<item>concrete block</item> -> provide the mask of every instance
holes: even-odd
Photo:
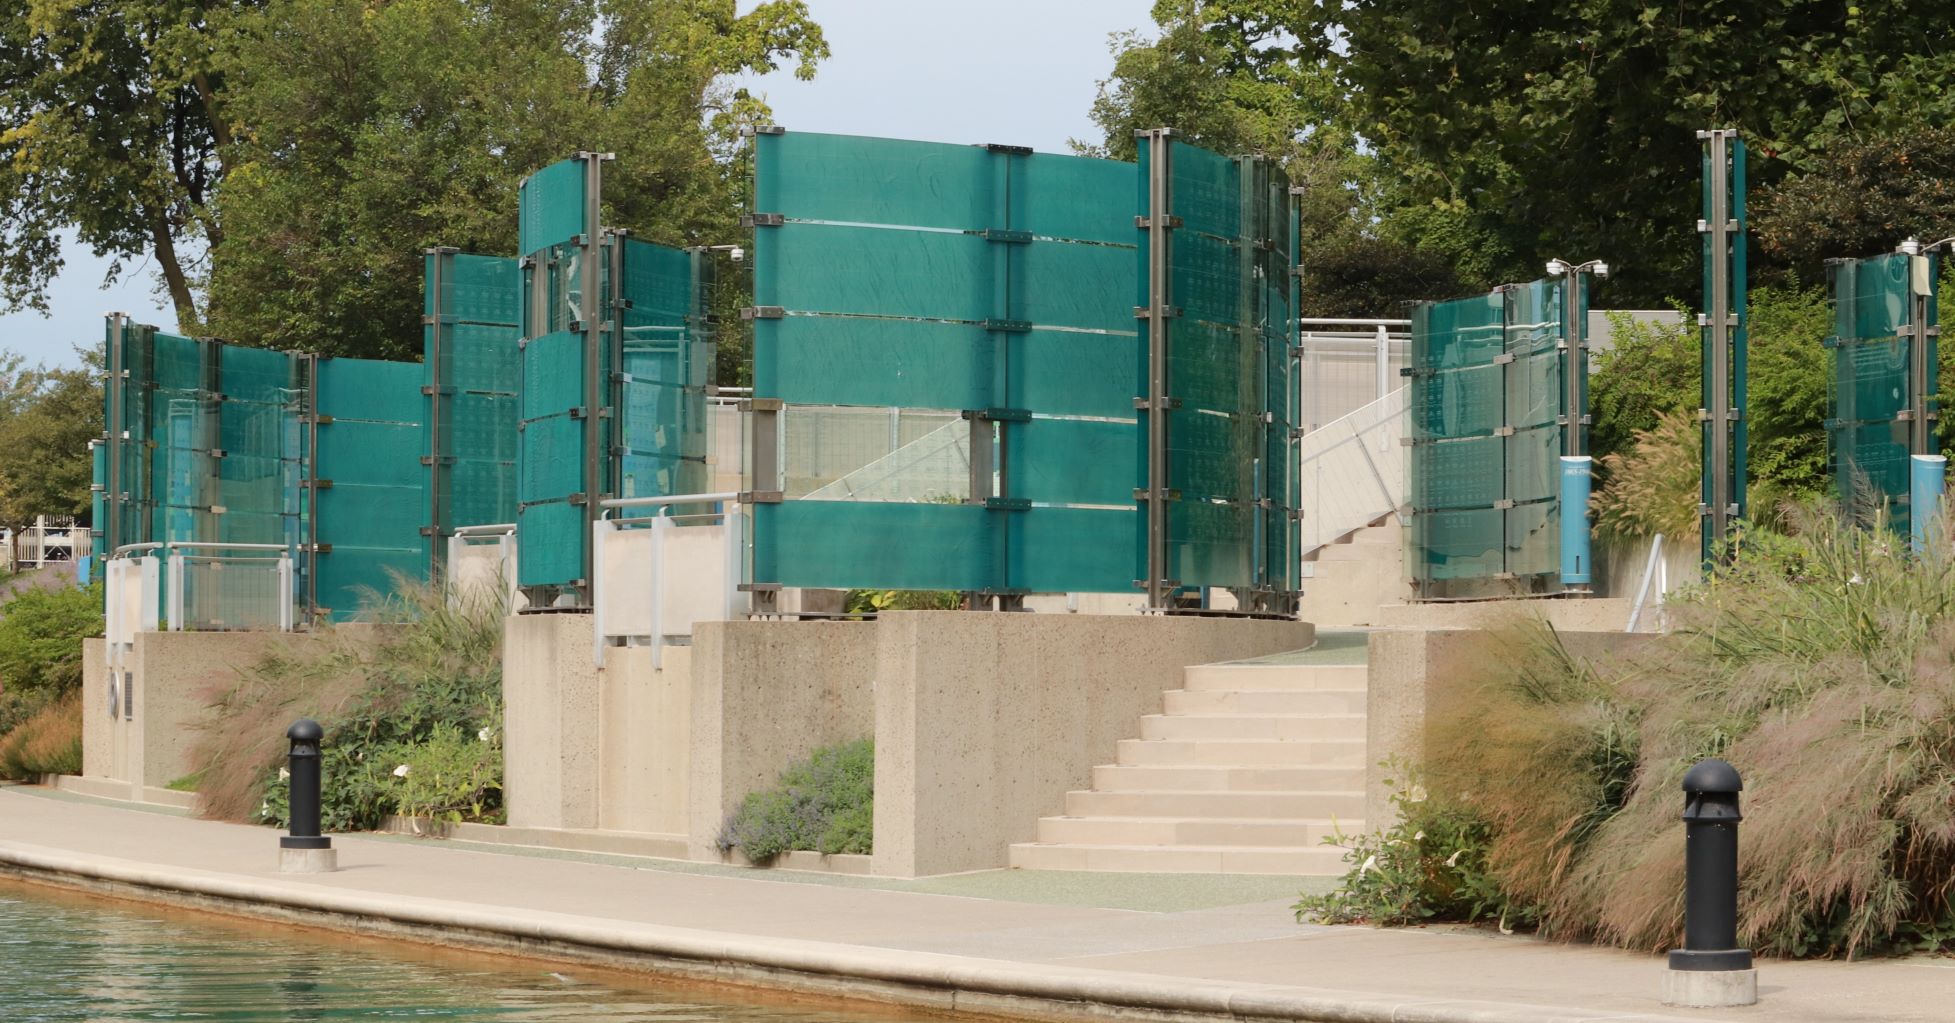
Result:
[[[279,873],[311,874],[335,872],[337,868],[337,850],[333,848],[317,849],[299,849],[280,847],[279,852]]]
[[[1697,1008],[1720,1008],[1754,1005],[1758,1000],[1757,969],[1710,971],[1696,971],[1665,969],[1662,981],[1662,1002],[1671,1006]]]

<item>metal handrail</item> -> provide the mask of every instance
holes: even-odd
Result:
[[[1409,326],[1413,322],[1409,319],[1374,319],[1352,318],[1300,318],[1296,321],[1300,324],[1355,325],[1369,326],[1374,327],[1379,325],[1392,326]]]
[[[162,541],[119,546],[113,553],[112,557],[119,557],[131,552],[162,549],[256,550],[277,551],[290,551],[293,545],[202,541]]]
[[[450,531],[450,535],[457,536],[492,535],[506,534],[517,529],[517,525],[513,523],[507,524],[486,524],[456,527]]]
[[[738,500],[738,492],[719,492],[715,493],[616,498],[604,500],[598,503],[603,513],[620,508],[633,508],[708,503]]]
[[[1659,569],[1665,537],[1661,532],[1654,535],[1641,582],[1624,632],[1635,632],[1646,603],[1652,583]]]

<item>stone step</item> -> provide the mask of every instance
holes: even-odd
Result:
[[[1346,740],[1318,739],[1286,740],[1172,740],[1123,739],[1117,742],[1117,763],[1129,766],[1176,765],[1249,766],[1328,766],[1363,767],[1366,743],[1362,739]]]
[[[1141,720],[1141,740],[1273,740],[1364,739],[1366,732],[1364,714],[1328,715],[1146,715]]]
[[[1362,791],[1365,786],[1365,768],[1361,764],[1345,766],[1315,765],[1281,766],[1145,765],[1103,765],[1092,768],[1092,783],[1095,791],[1109,793],[1146,792],[1150,791],[1258,793],[1310,791]]]
[[[1171,715],[1248,714],[1362,714],[1366,709],[1366,691],[1361,688],[1347,689],[1301,690],[1173,690],[1165,693],[1164,711]]]
[[[1281,848],[1226,846],[1155,846],[1021,843],[1010,847],[1010,863],[1013,868],[1126,872],[1279,874],[1307,876],[1341,876],[1349,870],[1342,850],[1328,845],[1311,848]]]
[[[1363,832],[1362,821],[1342,823],[1327,819],[1088,817],[1048,817],[1038,821],[1037,842],[1044,844],[1148,845],[1179,846],[1235,846],[1305,848],[1321,845],[1328,836],[1353,836]]]
[[[1220,790],[1081,790],[1067,793],[1064,812],[1069,816],[1297,818],[1327,818],[1352,822],[1364,816],[1365,794],[1356,788],[1345,790],[1294,791]]]
[[[1283,665],[1260,664],[1208,664],[1184,668],[1184,688],[1189,691],[1284,690],[1348,690],[1365,688],[1367,671],[1366,665]]]

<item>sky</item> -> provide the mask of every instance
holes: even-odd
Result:
[[[815,20],[822,25],[833,53],[812,82],[797,81],[789,69],[741,80],[772,103],[776,123],[793,130],[859,134],[967,144],[1001,143],[1066,153],[1070,138],[1098,139],[1088,113],[1099,83],[1111,73],[1110,33],[1149,28],[1151,0],[807,0]],[[117,310],[169,330],[177,321],[160,289],[150,260],[136,259],[114,287],[102,288],[109,262],[68,241],[63,247],[65,266],[48,293],[49,316],[28,312],[0,315],[0,347],[21,352],[32,362],[77,365],[74,345],[99,343],[103,314]],[[741,11],[751,10],[758,0],[740,0]]]

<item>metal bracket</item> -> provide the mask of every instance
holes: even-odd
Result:
[[[987,408],[974,410],[964,410],[961,414],[963,418],[997,422],[1029,422],[1033,416],[1029,409],[1011,408]]]
[[[1516,502],[1512,499],[1501,499],[1494,502],[1492,506],[1494,510],[1510,510],[1516,506]]]
[[[763,213],[758,212],[744,215],[740,219],[741,228],[778,227],[783,226],[785,222],[785,214],[775,213]]]
[[[743,320],[782,319],[785,315],[785,308],[780,306],[751,306],[740,309],[740,315]]]
[[[990,228],[977,232],[985,241],[1007,244],[1030,244],[1033,240],[1033,234],[1028,230]]]
[[[1031,155],[1035,152],[1031,147],[1007,144],[987,143],[984,148],[993,153],[1012,155]]]
[[[994,496],[985,498],[983,504],[985,508],[992,510],[1015,511],[1030,511],[1032,504],[1031,499],[1022,497],[1011,497]]]
[[[753,128],[754,135],[784,135],[788,131],[785,127],[777,125],[761,125]]]
[[[1135,501],[1151,500],[1153,492],[1147,488],[1135,488],[1133,492]],[[1168,488],[1162,496],[1164,501],[1178,501],[1182,499],[1182,492],[1177,488]]]
[[[1003,333],[1027,333],[1031,331],[1032,325],[1029,321],[987,318],[982,324],[984,330]]]
[[[1136,215],[1134,219],[1136,228],[1143,230],[1151,230],[1154,225],[1154,218],[1150,215]],[[1167,229],[1176,229],[1183,226],[1183,219],[1179,216],[1170,214],[1164,218],[1165,222],[1162,226]]]
[[[1508,424],[1497,428],[1493,432],[1493,436],[1498,437],[1510,437],[1516,434],[1516,428]]]
[[[1496,356],[1491,360],[1491,364],[1496,365],[1503,365],[1510,364],[1516,361],[1516,356],[1512,353],[1503,353]]]
[[[1136,319],[1150,319],[1152,315],[1150,306],[1135,306],[1134,311]],[[1163,318],[1175,318],[1181,315],[1180,307],[1168,306],[1163,309]]]
[[[1132,406],[1137,410],[1145,411],[1158,410],[1169,411],[1178,410],[1182,405],[1182,400],[1169,396],[1163,396],[1158,399],[1152,399],[1145,397],[1134,397]]]
[[[778,504],[784,502],[784,494],[780,491],[741,491],[736,494],[736,501],[741,504]]]
[[[779,412],[784,410],[785,404],[784,399],[755,397],[741,400],[738,405],[739,411],[748,412]]]

